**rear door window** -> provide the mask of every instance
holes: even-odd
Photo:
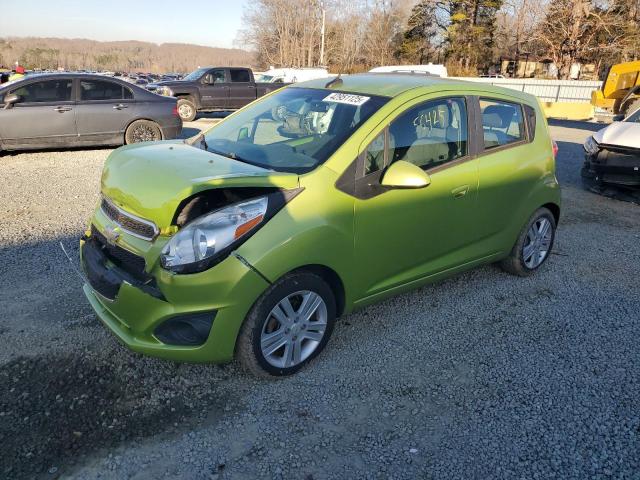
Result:
[[[72,86],[72,79],[56,79],[39,82],[37,82],[22,86],[10,92],[19,95],[20,99],[19,103],[39,103],[62,102],[67,102],[71,100]]]
[[[248,71],[244,69],[231,69],[230,73],[231,75],[231,82],[236,83],[248,83],[251,81],[250,76]]]
[[[129,89],[117,83],[108,81],[96,80],[82,80],[80,83],[81,101],[105,101],[114,100],[131,99],[132,95]]]
[[[522,141],[526,138],[525,128],[523,118],[522,108],[520,104],[500,100],[480,99],[480,104],[482,123],[485,150],[496,148]]]

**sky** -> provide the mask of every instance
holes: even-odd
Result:
[[[219,47],[234,47],[237,32],[241,27],[243,7],[249,0],[67,0],[0,0],[0,37],[13,36],[59,37],[66,38],[84,38],[103,41],[118,40],[139,40],[157,43],[177,42]]]

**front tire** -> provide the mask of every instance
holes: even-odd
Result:
[[[295,272],[285,276],[266,290],[254,305],[243,323],[237,342],[236,357],[244,369],[256,376],[267,377],[289,376],[301,369],[321,352],[330,338],[334,326],[336,314],[336,302],[332,290],[322,278],[310,272]]]
[[[127,144],[138,143],[148,141],[155,141],[162,140],[162,133],[157,123],[147,120],[136,120],[130,124],[125,133],[125,143]]]
[[[177,102],[177,107],[178,113],[183,122],[190,122],[194,120],[197,114],[197,110],[194,103],[191,98],[179,98]]]
[[[511,274],[524,277],[533,274],[548,258],[551,252],[555,238],[556,224],[555,218],[551,212],[546,208],[542,207],[536,211],[521,232],[513,248],[508,257],[500,262],[502,269]]]

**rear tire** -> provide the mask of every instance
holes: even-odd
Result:
[[[130,124],[125,133],[125,143],[128,144],[138,143],[148,141],[155,141],[162,140],[162,133],[157,123],[147,120],[136,120]]]
[[[326,282],[316,274],[302,271],[286,275],[268,288],[255,303],[246,318],[241,328],[236,345],[236,358],[245,370],[258,377],[278,377],[291,375],[301,369],[321,352],[330,338],[334,326],[336,314],[336,302],[333,292]]]
[[[533,274],[550,256],[555,238],[556,224],[555,218],[551,212],[546,208],[542,207],[535,212],[520,233],[516,242],[508,257],[500,262],[501,268],[511,274],[524,277]]]
[[[194,120],[197,114],[197,110],[193,101],[190,97],[185,97],[183,98],[179,98],[177,102],[177,107],[178,113],[183,122],[190,122]]]

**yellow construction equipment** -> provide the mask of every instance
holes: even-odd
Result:
[[[623,114],[626,117],[634,111],[640,108],[640,61],[634,61],[614,65],[610,68],[604,81],[601,89],[592,92],[591,101],[592,105],[615,115]]]

